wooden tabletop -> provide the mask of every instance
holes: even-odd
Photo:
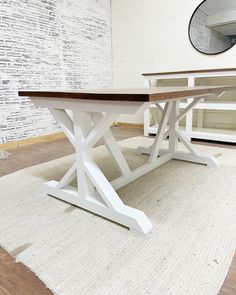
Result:
[[[202,96],[214,94],[219,94],[225,91],[236,90],[236,85],[234,86],[200,86],[190,87],[186,86],[180,87],[163,87],[141,88],[131,88],[123,89],[119,88],[101,89],[93,89],[87,90],[85,89],[77,91],[18,91],[19,96],[25,96],[37,98],[71,99],[88,100],[115,101],[122,101],[145,102],[150,102],[167,100],[176,98],[196,96]]]
[[[149,73],[145,73],[141,74],[144,76],[160,75],[166,75],[183,74],[191,74],[204,73],[221,72],[227,72],[236,71],[236,68],[220,68],[216,69],[212,69],[194,70],[183,71],[165,72]]]

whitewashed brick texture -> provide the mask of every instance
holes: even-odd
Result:
[[[58,127],[47,110],[34,107],[27,97],[18,97],[17,91],[24,89],[32,90],[37,89],[53,89],[57,90],[102,87],[110,87],[112,82],[111,63],[111,45],[110,0],[0,0],[0,143],[53,133],[58,131]]]

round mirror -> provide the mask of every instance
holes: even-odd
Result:
[[[221,53],[231,48],[236,42],[236,0],[205,0],[197,7],[192,16],[189,25],[189,37],[191,42],[195,49],[202,53],[212,55]]]

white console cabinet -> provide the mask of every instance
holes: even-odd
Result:
[[[186,136],[189,140],[193,139],[201,139],[219,141],[236,143],[236,130],[231,130],[211,128],[204,128],[203,124],[203,120],[204,110],[231,111],[236,111],[236,96],[234,101],[205,101],[204,99],[195,106],[194,108],[198,110],[197,117],[197,126],[193,128],[193,111],[189,112],[186,117],[186,127],[185,125]],[[158,85],[158,80],[175,79],[186,79],[188,86],[196,86],[196,78],[227,77],[236,77],[236,68],[229,68],[225,69],[217,69],[201,70],[187,71],[171,72],[151,73],[143,74],[144,80],[144,87],[150,87],[154,85],[152,84]],[[156,134],[158,126],[157,122],[154,124],[150,124],[151,120],[150,115],[150,108],[164,107],[160,104],[159,106],[155,105],[151,105],[149,109],[146,110],[144,114],[144,135],[146,136],[150,134]],[[180,104],[180,108],[185,108],[186,104],[190,104],[193,100],[189,99],[185,102]],[[236,83],[236,79],[234,83]]]

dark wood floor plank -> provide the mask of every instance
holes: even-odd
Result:
[[[5,251],[0,248],[0,294],[3,295],[52,295],[53,293],[48,289],[44,285],[34,274],[21,263],[16,263],[15,259]]]

